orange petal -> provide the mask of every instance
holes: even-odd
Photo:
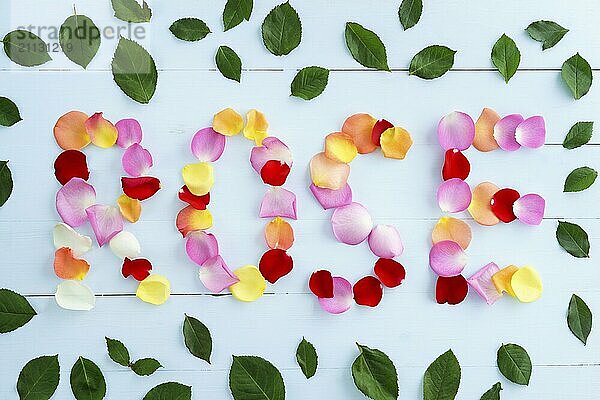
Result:
[[[88,119],[88,117],[85,113],[78,111],[70,111],[59,118],[54,128],[54,135],[57,143],[63,150],[79,150],[88,145],[91,141],[85,127],[85,123]]]
[[[71,249],[66,247],[62,247],[55,251],[54,265],[54,269],[57,276],[62,279],[73,280],[83,280],[90,268],[90,266],[85,260],[81,259],[75,258]]]
[[[475,187],[472,192],[472,199],[468,209],[469,212],[476,222],[482,225],[491,226],[500,222],[497,216],[492,212],[491,205],[491,200],[493,196],[499,189],[496,185],[490,182],[482,182]]]
[[[380,138],[380,143],[383,155],[388,158],[400,159],[404,159],[406,155],[413,143],[410,133],[401,127],[392,127],[383,132]]]
[[[114,125],[103,117],[102,113],[94,113],[85,123],[86,130],[93,144],[102,148],[110,148],[116,143],[118,135],[118,131]]]
[[[484,152],[492,151],[500,147],[493,136],[495,124],[502,118],[493,110],[488,108],[484,108],[481,113],[475,125],[475,135],[473,145],[477,150]]]
[[[141,203],[138,199],[133,199],[124,194],[122,194],[117,200],[118,206],[123,217],[130,222],[134,223],[138,221],[140,217],[141,213]]]
[[[186,237],[188,233],[192,231],[209,229],[213,224],[212,216],[209,210],[197,210],[191,206],[187,206],[178,213],[176,221],[177,228],[184,237]]]
[[[432,240],[433,244],[447,240],[453,241],[459,244],[463,249],[467,249],[472,238],[472,234],[471,229],[468,224],[461,220],[451,217],[443,217],[439,219],[432,232]]]
[[[335,132],[337,133],[332,133],[326,136],[325,141],[325,152],[326,156],[334,160],[344,163],[350,163],[355,158],[358,153],[357,147],[350,136],[341,132]]]
[[[247,139],[254,140],[257,146],[261,146],[263,141],[268,135],[267,131],[269,126],[268,122],[264,114],[256,109],[251,109],[246,115],[246,124],[243,129],[243,134]]]
[[[293,245],[294,239],[294,232],[292,226],[286,221],[280,217],[277,217],[265,226],[265,240],[270,249],[277,249],[288,250]]]
[[[511,283],[512,277],[514,273],[518,271],[518,267],[511,265],[501,270],[493,275],[492,280],[498,292],[501,293],[505,292],[514,297],[516,296],[512,288]]]
[[[310,162],[310,170],[312,182],[318,187],[336,190],[345,186],[350,172],[350,168],[348,164],[342,163],[329,158],[322,152],[313,157]]]
[[[228,136],[234,136],[238,134],[242,131],[243,125],[243,117],[230,107],[219,112],[214,116],[212,129],[223,135]]]
[[[350,136],[353,140],[360,154],[365,154],[373,152],[377,147],[372,140],[372,131],[377,120],[370,115],[363,113],[355,114],[347,118],[343,125],[342,131]]]

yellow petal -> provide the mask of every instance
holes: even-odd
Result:
[[[344,163],[349,163],[358,155],[358,150],[352,138],[348,135],[341,132],[335,132],[337,133],[332,133],[326,136],[325,141],[325,153],[328,158]]]
[[[181,234],[182,234],[185,238],[190,231],[204,230],[211,228],[213,224],[213,219],[209,210],[198,210],[191,206],[187,206],[179,212],[176,218],[176,225]]]
[[[262,296],[266,287],[266,281],[256,266],[251,265],[247,265],[237,269],[233,272],[240,281],[229,287],[230,291],[235,298],[241,301],[247,302],[251,302],[256,300]]]
[[[476,149],[483,152],[491,151],[499,148],[498,144],[493,136],[494,126],[501,118],[494,110],[488,108],[484,108],[475,125],[475,135],[473,144]]]
[[[472,238],[472,234],[471,229],[467,223],[458,219],[451,217],[443,217],[439,219],[432,232],[432,242],[435,244],[442,241],[449,240],[456,242],[464,249],[468,247]]]
[[[251,109],[246,115],[246,124],[243,130],[243,134],[247,139],[254,140],[257,146],[261,146],[263,141],[268,135],[267,131],[269,125],[264,114],[256,109]]]
[[[406,155],[413,143],[410,133],[403,128],[399,127],[394,127],[388,129],[382,133],[380,140],[381,147],[383,155],[388,158],[400,159],[404,159]]]
[[[504,268],[492,276],[492,281],[498,292],[501,293],[505,292],[514,297],[516,296],[511,285],[511,280],[514,273],[519,270],[515,265],[511,265]]]
[[[139,283],[136,293],[136,296],[145,302],[156,305],[160,305],[166,302],[170,295],[171,291],[169,280],[164,276],[156,274],[152,274]]]
[[[191,193],[197,196],[202,196],[209,193],[214,183],[214,179],[213,168],[211,164],[206,162],[200,162],[202,163],[188,164],[182,170],[182,175],[185,185],[187,186]]]
[[[141,213],[141,203],[138,199],[133,199],[124,194],[122,194],[117,200],[118,207],[123,217],[130,222],[134,223],[138,221],[140,217]]]
[[[350,168],[348,164],[342,163],[329,158],[322,152],[313,157],[310,162],[310,170],[312,182],[318,187],[336,190],[345,186],[350,172]]]
[[[485,226],[491,226],[499,223],[499,220],[492,211],[491,206],[491,200],[493,196],[499,189],[496,185],[490,182],[482,182],[475,187],[472,192],[472,199],[468,209],[469,212],[476,222]]]
[[[91,142],[95,145],[102,148],[110,148],[117,142],[118,132],[114,125],[103,117],[102,113],[94,113],[85,123],[85,127],[88,134],[91,139]]]
[[[511,286],[516,297],[522,302],[527,303],[535,301],[541,297],[543,290],[542,284],[540,276],[536,270],[530,266],[526,266],[521,268],[512,275],[511,282]]]
[[[217,132],[222,134],[226,136],[234,136],[238,134],[242,131],[243,125],[243,119],[241,115],[231,108],[227,108],[215,114],[213,121],[213,129]]]

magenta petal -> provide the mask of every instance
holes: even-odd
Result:
[[[293,162],[292,155],[290,150],[285,144],[275,137],[268,137],[263,140],[262,146],[253,147],[251,152],[250,161],[254,170],[260,175],[262,169],[267,161],[274,160],[287,164],[291,169]]]
[[[283,187],[269,187],[263,198],[260,209],[259,216],[261,218],[283,217],[284,218],[297,219],[296,203],[296,195],[292,192],[282,188]]]
[[[496,264],[492,262],[483,267],[477,272],[469,278],[467,280],[468,284],[490,305],[494,303],[502,297],[502,293],[498,292],[492,280],[492,276],[496,273],[500,271],[500,269]]]
[[[191,143],[191,153],[202,162],[213,162],[218,160],[224,152],[226,141],[226,137],[218,132],[214,131],[212,127],[208,127],[200,130],[193,136]]]
[[[325,210],[339,207],[347,205],[352,202],[352,191],[349,185],[347,184],[340,189],[334,190],[325,188],[321,188],[311,183],[310,189],[316,199]]]
[[[153,165],[153,161],[151,153],[136,142],[129,147],[125,151],[122,158],[122,165],[125,172],[132,177],[138,177],[148,175],[149,170]]]
[[[518,150],[521,146],[516,139],[516,129],[525,119],[519,114],[510,114],[501,119],[495,124],[493,136],[496,141],[501,148],[506,151],[513,151]]]
[[[218,293],[240,281],[227,266],[221,256],[217,255],[206,260],[202,265],[199,271],[199,278],[206,288],[213,293]]]
[[[218,255],[219,251],[218,243],[216,237],[212,234],[201,231],[194,231],[187,234],[186,247],[186,251],[189,258],[198,265],[201,265],[209,259]]]
[[[429,254],[429,263],[432,270],[438,275],[444,277],[452,277],[461,274],[467,263],[467,255],[458,243],[448,240],[441,241],[433,245]]]
[[[399,233],[395,227],[390,225],[376,225],[369,234],[368,241],[369,246],[374,255],[380,258],[390,259],[398,256],[402,254],[404,250],[404,247]]]
[[[445,212],[455,213],[463,211],[467,209],[471,203],[472,195],[469,185],[464,181],[458,178],[453,178],[441,183],[437,191],[437,199],[440,209]]]
[[[80,178],[72,178],[57,192],[56,199],[56,205],[57,211],[63,221],[68,225],[72,227],[76,227],[80,226],[87,221],[88,217],[85,210],[96,202],[96,192],[92,186]]]
[[[334,235],[339,242],[351,245],[356,245],[364,241],[369,235],[373,227],[372,219],[367,209],[359,203],[353,202],[353,203],[335,209],[332,215],[331,220]]]
[[[352,285],[345,279],[341,277],[333,277],[334,296],[331,298],[319,298],[318,300],[322,309],[332,314],[340,314],[345,312],[351,308],[353,301]]]
[[[513,205],[513,212],[518,219],[522,222],[529,225],[540,225],[543,219],[545,210],[545,200],[540,196],[536,194],[526,194],[515,201]]]
[[[539,116],[533,116],[526,119],[517,126],[515,136],[516,141],[522,146],[529,148],[538,148],[543,146],[545,142],[546,132],[545,121],[543,117]]]
[[[138,121],[134,119],[124,119],[117,122],[115,126],[118,132],[118,136],[116,144],[121,148],[125,149],[129,148],[133,144],[140,143],[142,140],[142,129]]]
[[[123,230],[123,218],[118,208],[112,206],[96,204],[89,207],[85,210],[99,245],[101,247],[116,235]]]
[[[473,143],[475,135],[475,125],[471,117],[467,114],[462,112],[455,111],[448,114],[441,119],[438,125],[438,139],[441,146],[444,150],[457,149],[461,151],[468,149]]]

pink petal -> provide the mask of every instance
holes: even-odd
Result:
[[[262,201],[259,214],[260,218],[284,217],[296,220],[297,218],[296,203],[296,195],[292,192],[280,187],[269,187]]]
[[[209,259],[218,255],[219,251],[218,243],[216,237],[212,234],[200,230],[191,232],[187,235],[186,246],[186,251],[189,258],[198,265],[201,265]]]
[[[87,221],[86,207],[87,208],[96,202],[96,192],[92,186],[80,178],[72,178],[57,192],[56,199],[56,204],[57,212],[65,223],[72,227],[76,227],[80,226]]]
[[[319,298],[319,303],[322,309],[332,314],[340,314],[345,312],[351,308],[353,301],[352,285],[345,279],[341,277],[333,277],[334,295],[332,298]]]
[[[334,190],[325,188],[321,188],[311,183],[310,189],[316,199],[325,210],[339,207],[343,206],[348,205],[352,202],[352,191],[349,185],[347,184],[340,189]]]
[[[109,241],[117,234],[123,230],[123,218],[118,208],[112,206],[96,204],[89,207],[85,210],[100,247]]]
[[[469,207],[472,197],[471,191],[469,185],[464,181],[458,178],[453,178],[446,181],[442,182],[437,191],[437,199],[440,209],[445,212],[455,213],[464,211]]]
[[[546,132],[545,121],[543,117],[539,116],[533,116],[526,119],[517,126],[515,136],[516,141],[522,146],[529,148],[538,148],[543,146],[545,142]]]
[[[529,225],[540,225],[544,217],[545,205],[545,200],[540,196],[536,194],[526,194],[515,201],[513,205],[513,212],[518,219],[522,222]]]
[[[351,245],[356,245],[364,241],[369,235],[373,227],[373,223],[370,215],[367,209],[359,203],[353,202],[353,203],[335,209],[332,215],[331,220],[334,235],[339,242]]]
[[[208,127],[200,130],[193,136],[191,143],[191,153],[202,162],[213,162],[218,160],[224,152],[226,141],[226,137],[218,132],[214,131],[212,127]]]
[[[512,114],[506,116],[497,122],[494,128],[494,138],[500,147],[501,148],[506,151],[513,151],[517,150],[522,146],[517,141],[515,136],[517,127],[525,120],[520,114]]]
[[[498,292],[492,280],[492,276],[496,273],[500,271],[500,269],[495,263],[491,262],[483,267],[477,272],[469,278],[467,280],[468,284],[490,305],[496,302],[500,298],[502,297],[502,293]]]
[[[153,165],[153,161],[151,153],[140,145],[134,142],[124,153],[122,159],[122,165],[125,172],[132,177],[138,177],[147,175],[150,169]]]
[[[438,125],[438,139],[441,146],[444,150],[457,149],[461,151],[468,149],[472,145],[475,135],[475,125],[471,117],[467,114],[462,112],[455,111],[448,114],[441,119]]]
[[[467,262],[467,255],[458,243],[449,240],[445,240],[434,244],[431,249],[429,255],[429,263],[432,270],[438,275],[444,277],[452,277],[461,274]]]
[[[116,144],[121,148],[125,149],[129,148],[133,144],[140,143],[142,140],[142,129],[138,121],[134,119],[124,119],[117,122],[115,126],[118,132],[118,136]]]
[[[395,227],[390,225],[376,225],[369,234],[368,241],[369,246],[374,255],[381,258],[391,259],[402,254],[404,250],[404,247],[399,233]]]
[[[285,144],[275,137],[268,137],[263,140],[262,146],[253,147],[251,154],[250,161],[255,171],[260,174],[263,167],[268,160],[276,160],[286,164],[291,167],[293,162],[291,151],[289,149]]]
[[[199,271],[199,278],[206,288],[213,293],[218,293],[240,281],[227,266],[221,256],[217,255],[211,258],[210,258],[203,263]]]

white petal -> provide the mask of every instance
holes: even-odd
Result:
[[[126,231],[121,231],[110,240],[109,245],[111,250],[118,258],[123,259],[127,258],[134,259],[138,257],[141,253],[141,248],[140,244],[138,240],[133,233]]]
[[[70,248],[72,250],[75,257],[79,257],[91,249],[92,245],[92,240],[90,237],[82,235],[69,226],[63,223],[57,223],[53,230],[53,240],[55,248],[58,249],[64,247]]]
[[[67,280],[58,285],[55,295],[55,300],[60,307],[68,310],[81,311],[89,311],[95,307],[95,297],[91,289],[79,281]]]

